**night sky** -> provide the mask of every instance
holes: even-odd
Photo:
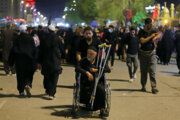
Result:
[[[64,8],[65,7],[65,3],[71,0],[36,0],[36,7],[38,10],[39,11],[44,15],[47,17],[48,17],[52,16],[53,18],[56,17],[62,17]]]
[[[65,7],[65,3],[71,0],[36,0],[36,6],[37,8],[41,13],[47,17],[51,17],[49,16],[56,17],[62,17],[64,8]],[[169,7],[170,4],[168,3],[172,2],[176,4],[175,5],[179,4],[180,2],[180,0],[157,0],[158,3],[164,3],[164,1],[167,1],[167,6]]]

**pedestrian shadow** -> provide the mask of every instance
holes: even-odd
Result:
[[[129,80],[116,79],[106,79],[107,81],[111,81],[124,82],[129,82]]]
[[[144,92],[140,89],[111,89],[112,91],[116,91],[129,92]],[[144,93],[153,93],[148,91],[147,91]]]
[[[26,96],[21,96],[17,94],[0,94],[0,98],[29,98],[25,95]],[[49,98],[44,96],[46,96],[46,94],[41,94],[39,95],[31,95],[30,99],[31,98],[40,98],[45,100],[49,100]]]
[[[74,86],[62,85],[57,85],[57,87],[64,88],[73,89],[74,87]]]
[[[0,94],[0,98],[25,98],[27,96],[22,96],[15,94]]]
[[[179,74],[176,72],[163,71],[159,71],[162,73],[170,74],[174,76],[180,76],[180,74]]]
[[[74,67],[74,65],[72,64],[67,64],[69,63],[65,64],[62,64],[62,66],[69,67]]]
[[[0,76],[6,76],[6,74],[4,74],[0,73]]]
[[[54,111],[50,114],[54,116],[67,118],[76,119],[84,118],[85,119],[89,118],[94,119],[92,118],[96,119],[100,117],[98,116],[97,112],[93,112],[85,110],[85,108],[81,107],[80,108],[77,114],[76,115],[74,114],[72,109],[72,105],[63,105],[61,106],[52,106],[42,107],[42,109],[48,109]],[[63,110],[56,110],[58,109],[65,109]],[[103,120],[105,120],[104,118]]]

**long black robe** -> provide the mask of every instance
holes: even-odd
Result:
[[[25,86],[28,85],[31,87],[32,87],[32,83],[34,71],[35,71],[34,64],[35,48],[35,44],[33,38],[29,35],[25,33],[22,32],[21,34],[17,36],[17,37],[14,41],[13,45],[13,49],[12,50],[9,58],[9,62],[10,66],[13,66],[14,63],[15,65],[17,75],[18,89],[20,93],[24,91]]]
[[[81,73],[80,86],[80,103],[85,103],[83,104],[89,105],[91,95],[93,91],[94,87],[94,85],[95,81],[89,81],[87,75],[86,76],[86,71],[89,71],[90,73],[90,68],[95,68],[96,62],[93,64],[90,63],[87,59],[88,58],[83,58],[78,65],[77,64],[76,71],[77,71]],[[97,110],[103,108],[105,108],[105,75],[104,72],[98,83],[97,88],[95,99],[94,103],[93,110]],[[110,70],[107,64],[106,65],[104,71],[105,72],[110,72]],[[95,73],[92,73],[94,77],[95,79]]]

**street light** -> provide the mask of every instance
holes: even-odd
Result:
[[[168,22],[168,20],[164,20],[164,23],[167,24]]]

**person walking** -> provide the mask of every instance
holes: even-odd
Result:
[[[148,18],[146,19],[145,20],[145,26],[143,31],[142,29],[139,33],[139,36],[141,44],[141,47],[139,51],[140,53],[140,60],[141,78],[141,82],[142,88],[141,90],[145,92],[146,91],[147,75],[149,73],[151,83],[152,91],[153,94],[156,94],[160,91],[157,89],[156,76],[156,62],[157,64],[155,48],[155,43],[154,43],[157,38],[161,36],[159,35],[161,34],[155,33],[152,31],[152,19]]]
[[[9,61],[9,63],[11,67],[15,64],[16,71],[17,77],[17,86],[20,96],[24,96],[24,90],[25,90],[28,97],[31,97],[31,94],[30,89],[32,88],[32,84],[34,72],[35,71],[34,67],[34,63],[35,49],[35,44],[33,38],[26,32],[27,28],[25,25],[21,25],[20,28],[20,33],[14,41],[11,55]]]
[[[55,33],[55,28],[53,25],[49,25],[48,28],[48,32],[46,35],[46,39],[45,39],[42,41],[40,41],[39,55],[38,60],[38,68],[41,69],[41,72],[44,77],[44,83],[45,93],[49,95],[49,99],[52,100],[55,98],[56,88],[59,76],[59,73],[60,75],[62,71],[61,64],[61,56],[64,55],[64,54],[61,41]]]
[[[127,45],[127,56],[126,61],[128,68],[130,78],[129,82],[133,82],[134,80],[135,78],[136,80],[136,74],[138,67],[138,56],[139,42],[140,44],[138,36],[136,36],[136,31],[134,27],[131,27],[129,35],[127,36],[125,41],[124,44]]]

